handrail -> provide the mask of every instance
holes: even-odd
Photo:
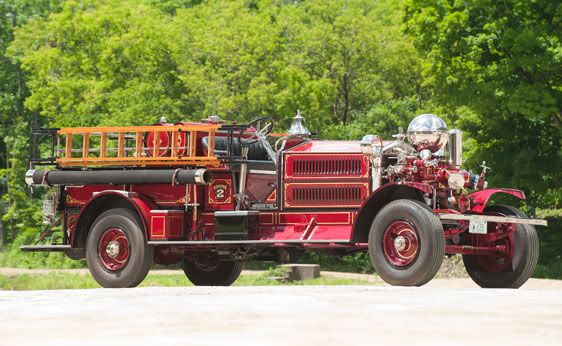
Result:
[[[77,127],[61,128],[56,132],[59,134],[65,134],[69,133],[73,134],[82,133],[91,133],[89,134],[97,133],[99,134],[113,132],[119,133],[120,132],[151,132],[156,131],[163,132],[178,131],[178,130],[187,132],[191,131],[206,132],[210,131],[215,132],[220,128],[220,125],[208,124],[202,124],[200,125],[180,125],[158,126],[150,125],[152,126],[121,126],[89,127]]]

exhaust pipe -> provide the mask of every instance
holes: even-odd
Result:
[[[212,176],[211,172],[205,169],[185,169],[145,170],[92,170],[86,171],[56,170],[52,171],[46,170],[27,170],[25,177],[26,183],[31,186],[70,185],[103,184],[113,184],[117,185],[128,184],[191,184],[206,185],[212,180]]]
[[[458,168],[462,165],[462,131],[457,129],[449,130],[449,160],[450,164]]]

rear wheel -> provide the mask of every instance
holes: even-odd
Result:
[[[496,241],[492,244],[498,246],[504,245],[508,250],[508,253],[501,255],[463,255],[463,261],[466,269],[469,275],[475,283],[484,288],[518,288],[524,284],[531,276],[537,264],[539,252],[539,246],[538,237],[535,229],[532,225],[516,224],[517,230],[507,236]],[[499,215],[524,218],[528,217],[524,213],[516,208],[509,206],[498,205],[485,208],[484,212]],[[475,241],[477,236],[472,236]]]
[[[243,268],[243,262],[230,260],[226,261],[221,261],[216,254],[210,253],[196,258],[187,258],[183,260],[182,265],[184,272],[189,280],[196,286],[229,286],[237,280]]]
[[[435,276],[441,265],[445,251],[445,241],[442,224],[428,206],[419,201],[402,199],[391,202],[380,211],[373,221],[369,235],[369,254],[376,272],[383,280],[392,285],[403,286],[420,286],[425,284]]]
[[[102,213],[94,222],[88,235],[86,246],[86,255],[88,267],[92,276],[102,286],[108,288],[135,287],[145,278],[149,271],[153,256],[153,248],[147,245],[140,221],[133,211],[123,208],[115,208]]]

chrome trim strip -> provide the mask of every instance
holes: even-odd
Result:
[[[252,174],[258,174],[271,175],[275,175],[278,173],[275,171],[261,170],[253,169],[249,169],[249,171],[248,172]]]
[[[487,215],[477,215],[455,214],[437,214],[441,220],[454,220],[477,221],[483,221],[503,223],[524,224],[543,226],[547,226],[548,224],[547,220],[537,219],[526,219],[514,217],[510,217]]]

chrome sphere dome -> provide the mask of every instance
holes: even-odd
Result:
[[[422,114],[413,119],[409,124],[407,133],[409,142],[419,151],[426,149],[434,153],[444,148],[448,140],[448,131],[447,126],[443,120],[437,116],[432,114]]]

